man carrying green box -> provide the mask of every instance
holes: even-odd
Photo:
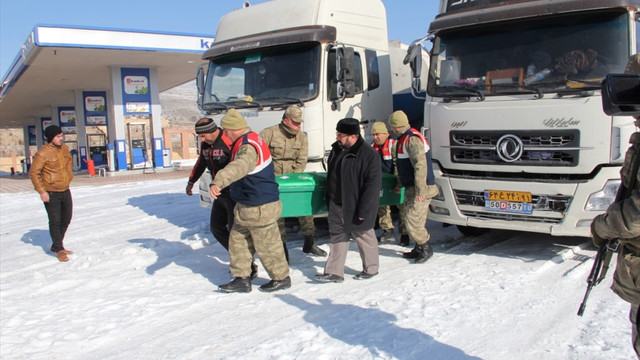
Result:
[[[308,142],[306,134],[300,130],[303,121],[302,110],[296,106],[289,106],[284,113],[281,123],[277,125],[263,129],[260,133],[260,137],[266,142],[270,149],[276,176],[288,173],[299,173],[304,172],[307,163],[308,153]],[[326,252],[317,246],[314,242],[315,229],[313,216],[298,217],[304,238],[303,252],[318,256],[327,256]],[[277,221],[287,260],[289,260],[288,252],[286,244],[286,238],[285,219],[281,218]]]
[[[371,132],[374,139],[372,146],[378,153],[381,159],[382,170],[383,174],[395,174],[395,164],[396,146],[397,140],[390,137],[386,126],[384,122],[375,122],[372,127]],[[388,205],[378,207],[378,213],[379,223],[383,232],[378,241],[382,243],[388,243],[395,242],[394,226],[391,214],[391,207]],[[399,211],[400,217],[398,225],[401,234],[400,243],[401,246],[409,246],[409,237],[403,220],[404,216],[404,205],[397,205]]]

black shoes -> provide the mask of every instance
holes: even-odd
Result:
[[[379,242],[382,243],[392,243],[396,241],[396,240],[393,229],[388,229],[390,230],[384,230],[382,234],[379,239]]]
[[[429,244],[426,243],[421,245],[416,245],[410,252],[406,252],[402,254],[403,257],[409,259],[414,259],[414,263],[424,263],[433,255],[433,251]]]
[[[354,276],[354,279],[358,280],[362,280],[369,279],[377,275],[379,273],[371,274],[366,273],[363,271]]]
[[[410,240],[410,239],[409,235],[405,234],[401,236],[399,244],[401,246],[409,246]]]
[[[330,274],[318,274],[314,277],[317,281],[321,282],[326,283],[334,282],[332,283],[338,283],[343,282],[344,278],[336,275]]]
[[[278,281],[274,280],[272,280],[269,282],[260,286],[259,289],[260,290],[264,292],[273,292],[275,291],[287,289],[291,287],[291,280],[289,276],[287,276],[287,277],[283,279]]]
[[[306,253],[317,256],[322,257],[328,256],[327,255],[327,253],[316,245],[314,243],[314,237],[312,236],[305,236],[304,239],[303,252]]]
[[[246,293],[251,292],[252,288],[250,278],[245,278],[235,277],[230,283],[219,286],[219,290],[225,292],[230,293],[237,292]]]

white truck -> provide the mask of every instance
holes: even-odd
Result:
[[[442,0],[439,13],[429,27],[428,36],[411,44],[408,60],[415,70],[421,59],[417,50],[426,41],[432,41],[428,82],[424,113],[440,195],[431,202],[430,219],[458,226],[463,233],[470,234],[492,229],[505,229],[544,233],[561,236],[589,236],[592,218],[605,210],[614,199],[619,182],[619,173],[634,125],[631,117],[605,116],[601,107],[600,82],[607,73],[623,73],[628,57],[640,49],[639,0]]]
[[[363,136],[371,143],[370,128],[375,121],[385,121],[392,112],[392,77],[405,77],[407,89],[412,75],[402,61],[405,52],[399,42],[388,42],[385,7],[380,0],[276,0],[253,5],[245,2],[242,8],[228,13],[220,19],[213,43],[202,57],[209,62],[200,67],[197,77],[199,107],[204,113],[209,114],[218,122],[229,108],[235,108],[246,118],[251,129],[256,132],[280,122],[285,108],[291,105],[302,107],[304,120],[302,129],[309,138],[309,157],[306,171],[324,171],[324,161],[335,139],[335,125],[341,118],[350,117],[360,120]],[[204,176],[200,183],[201,207],[211,206],[208,196],[209,176]],[[390,48],[394,55],[397,70],[391,71]],[[422,122],[422,107],[414,120]]]

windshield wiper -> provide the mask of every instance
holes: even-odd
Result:
[[[220,102],[215,102],[213,103],[206,103],[202,105],[202,109],[209,112],[214,112],[219,113],[223,111],[227,111],[230,107]]]
[[[254,99],[257,101],[264,101],[268,103],[270,103],[270,99],[271,100],[275,103],[274,104],[270,104],[274,109],[278,105],[284,106],[293,104],[297,104],[302,107],[303,105],[304,107],[304,102],[299,98],[290,97],[282,96],[269,96],[267,97],[261,97]]]
[[[561,97],[565,95],[572,94],[578,94],[579,96],[586,97],[594,95],[594,90],[600,90],[600,82],[588,81],[577,80],[573,79],[569,79],[566,83],[572,83],[579,86],[573,87],[554,90],[558,94],[555,96]]]
[[[449,100],[462,97],[468,99],[472,93],[473,94],[477,95],[478,101],[484,101],[485,97],[483,93],[479,90],[460,86],[438,86],[436,96],[443,97],[445,98],[445,101]],[[464,93],[458,92],[463,91]]]
[[[231,101],[235,104],[233,105],[244,108],[257,107],[260,112],[263,108],[263,107],[260,103],[253,101],[241,99]]]

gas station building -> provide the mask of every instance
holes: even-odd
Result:
[[[205,35],[148,32],[144,31],[47,25],[36,25],[21,48],[0,86],[0,128],[24,128],[24,142],[27,165],[37,150],[45,144],[44,129],[51,124],[59,125],[64,133],[64,142],[70,147],[74,160],[74,171],[86,170],[90,164],[112,172],[169,166],[170,152],[164,146],[159,93],[194,79],[198,66],[202,63],[201,56],[213,41],[213,37]]]

